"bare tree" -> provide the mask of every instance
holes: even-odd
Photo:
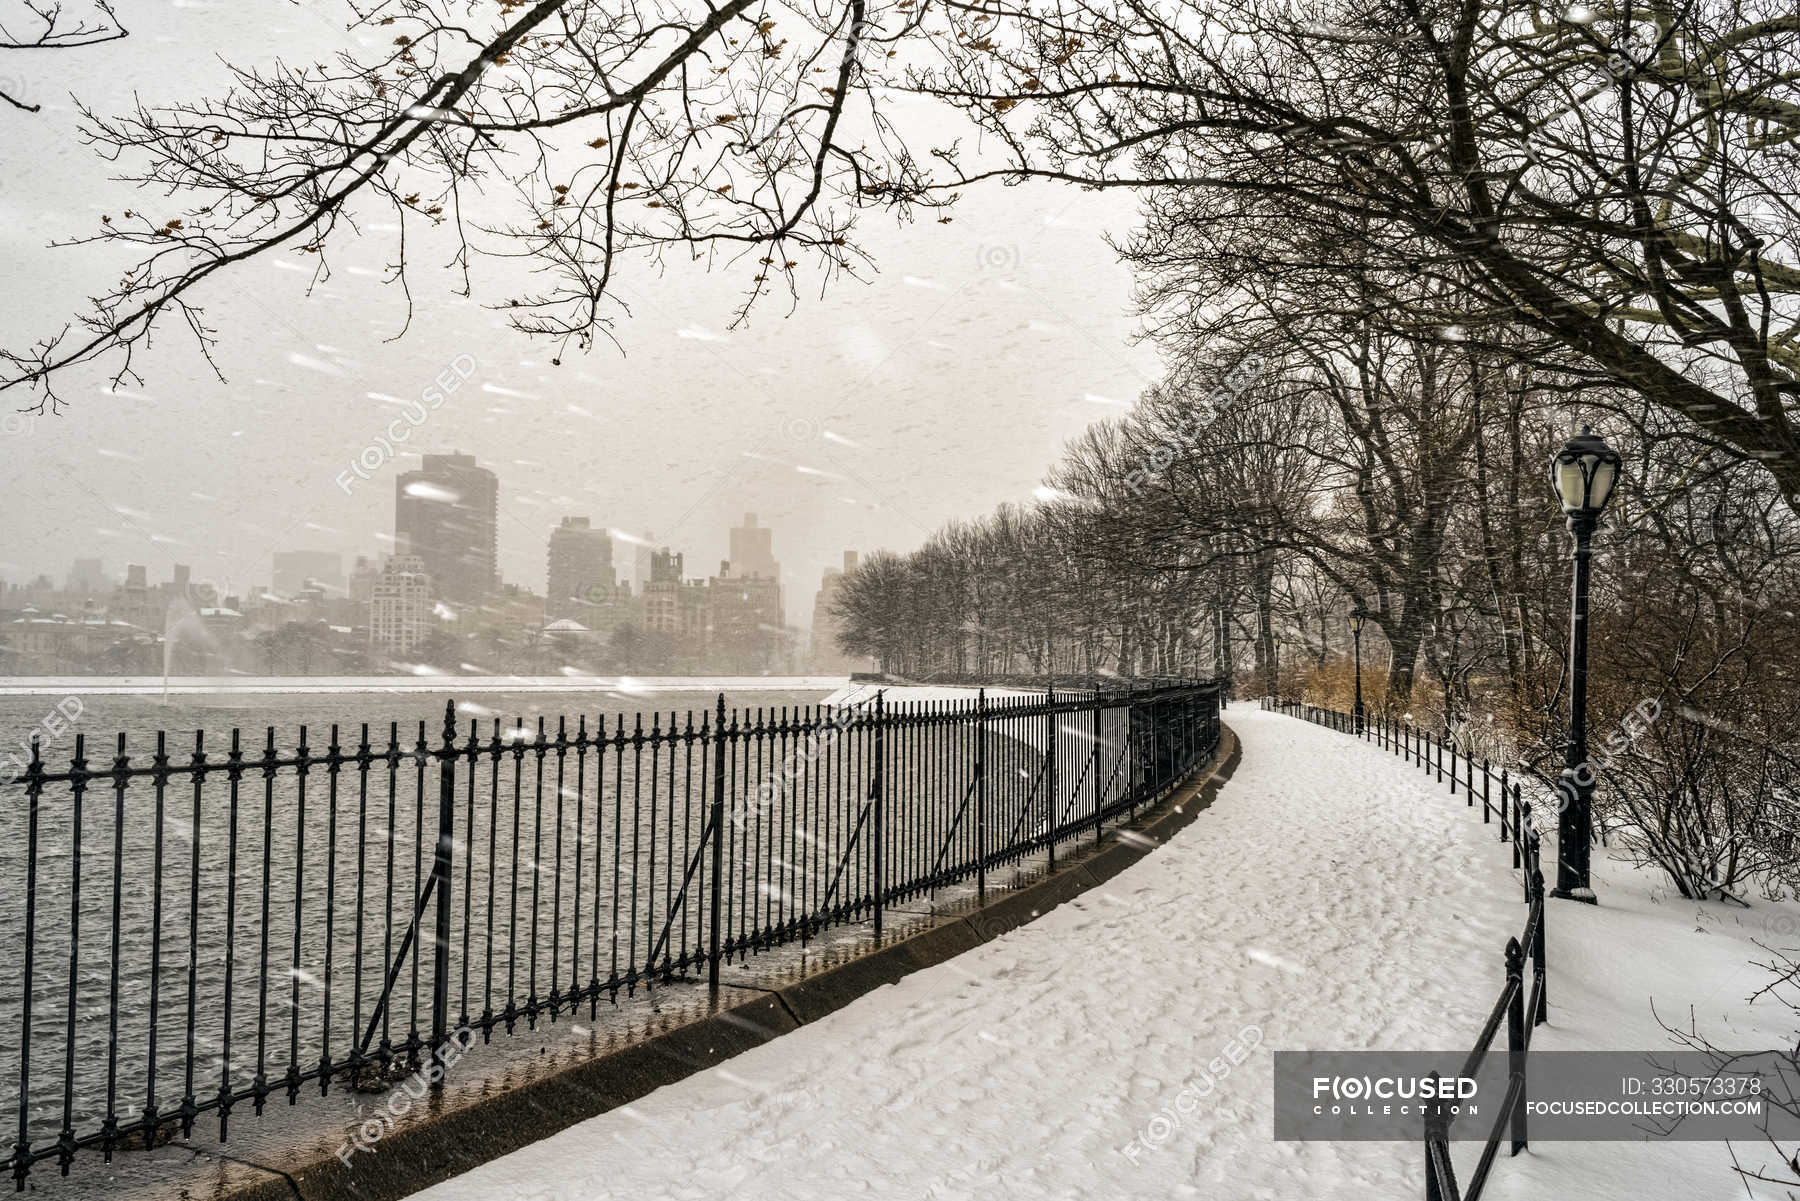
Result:
[[[406,240],[420,223],[448,225],[464,261],[479,249],[522,258],[549,282],[500,301],[520,331],[579,346],[605,335],[616,313],[607,299],[625,254],[679,253],[746,266],[745,308],[777,289],[796,297],[800,271],[855,272],[854,218],[860,208],[946,204],[975,184],[1037,177],[1137,192],[1155,225],[1164,211],[1214,232],[1221,248],[1254,263],[1321,272],[1346,261],[1437,284],[1469,341],[1502,358],[1517,352],[1519,329],[1557,350],[1576,387],[1626,388],[1692,423],[1721,449],[1766,469],[1799,507],[1800,217],[1794,205],[1800,98],[1791,45],[1800,21],[1780,0],[1702,0],[1680,7],[1621,0],[1550,16],[1526,0],[1277,0],[1059,0],[1031,7],[826,0],[803,17],[748,0],[692,8],[677,0],[505,0],[499,7],[433,0],[364,7],[352,0],[356,23],[395,35],[385,53],[302,67],[242,68],[226,96],[119,116],[89,115],[89,136],[137,182],[174,198],[178,211],[113,215],[87,239],[123,243],[140,255],[81,322],[7,354],[0,382],[44,404],[64,369],[101,360],[123,377],[152,325],[173,317],[211,345],[199,289],[219,272],[275,251],[326,257],[341,232],[383,207],[400,217],[392,272],[406,280]],[[884,100],[902,90],[939,99],[978,133],[914,153],[884,116]],[[515,220],[472,230],[463,203],[473,188],[515,193]],[[1443,316],[1400,304],[1398,294],[1371,294],[1372,306],[1419,325],[1443,325]]]
[[[72,240],[125,246],[139,257],[80,321],[0,359],[0,390],[20,389],[54,405],[61,372],[101,361],[115,379],[135,378],[134,355],[160,321],[183,323],[209,353],[215,336],[200,302],[204,284],[248,260],[278,252],[312,255],[323,279],[336,241],[384,209],[396,219],[391,276],[408,284],[407,245],[421,227],[445,227],[465,272],[476,251],[527,259],[544,285],[500,301],[517,330],[585,347],[613,321],[609,292],[621,255],[678,248],[683,255],[751,258],[745,308],[782,286],[793,293],[803,257],[827,276],[857,268],[848,217],[819,198],[888,187],[911,193],[909,162],[882,115],[868,106],[860,59],[894,40],[868,25],[862,0],[809,16],[771,16],[761,0],[728,0],[688,15],[679,0],[504,0],[498,7],[448,0],[371,4],[351,3],[355,26],[393,34],[384,53],[308,65],[234,68],[235,84],[222,96],[113,116],[84,109],[86,137],[124,170],[122,178],[170,201],[152,214],[142,204],[102,217],[99,230]],[[476,190],[511,192],[517,217],[477,228],[464,210]],[[854,95],[866,102],[852,142],[841,125]]]
[[[0,10],[0,51],[39,51],[72,49],[125,38],[129,32],[118,18],[109,0],[92,0],[91,11],[71,17],[65,13],[61,3],[38,0],[11,0],[11,10]],[[15,109],[33,113],[41,111],[41,105],[28,102],[0,87],[0,99]]]

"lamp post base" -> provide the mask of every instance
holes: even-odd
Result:
[[[1548,895],[1554,898],[1575,901],[1591,905],[1597,905],[1597,896],[1591,888],[1581,888],[1567,889],[1557,888],[1550,890]]]

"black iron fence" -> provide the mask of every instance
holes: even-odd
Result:
[[[1474,1201],[1481,1196],[1502,1142],[1510,1142],[1510,1155],[1527,1149],[1527,1056],[1534,1027],[1547,1021],[1547,970],[1545,946],[1545,891],[1540,859],[1540,840],[1530,808],[1523,800],[1520,783],[1503,767],[1497,779],[1487,759],[1480,760],[1480,800],[1484,825],[1498,820],[1500,840],[1512,845],[1513,867],[1521,872],[1527,915],[1521,936],[1509,939],[1503,954],[1505,982],[1461,1071],[1468,1078],[1489,1053],[1504,1023],[1507,1038],[1508,1090],[1465,1188],[1459,1188],[1449,1146],[1450,1114],[1428,1115],[1423,1133],[1427,1201]],[[1453,797],[1460,786],[1470,808],[1476,804],[1476,760],[1443,736],[1379,714],[1365,717],[1302,703],[1264,698],[1262,707],[1308,720],[1363,739],[1388,750],[1443,782],[1447,777]],[[1532,984],[1527,996],[1525,978],[1527,954],[1532,962]]]
[[[1149,805],[1210,759],[1219,740],[1219,687],[1192,682],[1066,692],[975,694],[967,700],[765,709],[641,714],[631,718],[462,724],[450,702],[441,729],[332,725],[322,743],[304,726],[288,747],[275,732],[130,746],[123,733],[100,754],[80,735],[67,768],[52,769],[35,746],[26,774],[0,787],[23,803],[0,806],[0,858],[17,899],[0,907],[0,941],[21,985],[0,998],[0,1064],[17,1137],[5,1162],[21,1190],[33,1165],[53,1157],[66,1175],[79,1151],[148,1146],[216,1118],[220,1140],[242,1107],[416,1071],[453,1037],[507,1033],[681,976],[718,986],[720,966],[846,923],[868,922],[879,937],[886,909],[941,888],[1004,886],[1018,870]]]

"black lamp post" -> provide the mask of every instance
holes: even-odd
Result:
[[[1364,733],[1365,723],[1365,709],[1362,688],[1360,657],[1361,636],[1366,622],[1366,614],[1359,608],[1352,612],[1350,619],[1351,630],[1353,634],[1355,662],[1355,699],[1353,709],[1354,733],[1359,736]]]
[[[1589,875],[1594,775],[1588,762],[1586,719],[1587,630],[1591,540],[1617,479],[1621,457],[1586,426],[1581,434],[1566,442],[1551,463],[1551,481],[1561,502],[1568,529],[1574,538],[1570,661],[1569,726],[1564,769],[1560,776],[1559,839],[1557,879],[1551,896],[1595,903]]]

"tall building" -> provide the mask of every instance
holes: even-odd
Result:
[[[412,651],[426,639],[433,627],[432,583],[420,556],[393,556],[385,565],[380,575],[373,581],[370,605],[369,629],[371,646],[387,653],[402,654]]]
[[[646,585],[652,580],[654,551],[650,538],[647,534],[642,540],[630,540],[625,542],[625,550],[619,554],[622,560],[628,555],[632,567],[631,578],[637,592],[641,595]]]
[[[160,632],[164,627],[165,604],[161,595],[152,591],[147,581],[147,568],[142,565],[128,565],[126,579],[115,591],[108,607],[108,616],[144,630]]]
[[[677,661],[684,666],[697,666],[708,651],[710,622],[708,589],[704,581],[683,579],[684,556],[665,547],[651,555],[649,580],[643,586],[641,599],[642,627],[646,633],[666,637]]]
[[[722,561],[720,575],[711,579],[708,594],[710,612],[708,663],[717,670],[735,674],[765,674],[782,668],[787,635],[783,627],[781,589],[777,579],[764,574],[738,575],[732,563]]]
[[[109,590],[109,583],[106,578],[102,560],[98,558],[78,558],[74,561],[67,577],[65,591],[77,597],[98,596]]]
[[[357,605],[366,605],[371,601],[375,584],[381,573],[380,568],[363,555],[358,555],[348,578],[348,595],[351,603]]]
[[[599,627],[591,618],[601,609],[608,606],[618,588],[614,569],[612,539],[605,528],[593,528],[588,517],[564,517],[548,541],[547,620],[573,619],[591,630]]]
[[[650,577],[641,590],[644,604],[645,631],[674,634],[679,628],[679,597],[684,561],[684,555],[665,547],[652,554]]]
[[[842,625],[835,612],[835,606],[845,579],[856,571],[859,553],[847,550],[843,553],[842,570],[829,568],[824,571],[821,586],[815,597],[812,620],[811,661],[813,670],[833,674],[868,670],[872,664],[868,658],[848,655],[840,650],[837,639]]]
[[[761,576],[779,580],[780,570],[772,550],[772,530],[758,525],[755,513],[746,513],[743,526],[729,529],[729,559],[732,574],[742,577]]]
[[[708,662],[718,670],[749,674],[767,673],[782,667],[786,644],[785,615],[779,564],[773,556],[772,530],[759,525],[755,513],[745,513],[744,525],[729,529],[730,559],[721,563],[719,575],[710,581],[709,596],[710,609]]]
[[[278,594],[289,597],[297,597],[306,590],[309,580],[321,586],[328,592],[341,593],[345,585],[341,555],[335,552],[306,550],[278,551],[273,554],[272,589]]]
[[[415,556],[422,562],[437,597],[451,605],[477,605],[492,597],[498,586],[497,557],[497,476],[477,464],[473,456],[459,454],[439,455],[426,454],[420,469],[401,474],[396,481],[395,551],[401,556]]]

